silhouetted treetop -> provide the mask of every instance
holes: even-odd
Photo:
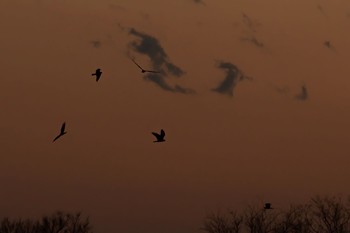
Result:
[[[262,206],[249,206],[241,213],[230,211],[224,214],[210,214],[205,218],[202,229],[208,233],[350,233],[350,199],[346,201],[339,197],[325,196],[326,197],[315,196],[307,204],[291,205],[288,210],[276,209],[267,209]]]
[[[71,214],[69,213],[57,212],[49,216],[43,216],[40,220],[26,219],[25,220],[21,219],[11,220],[8,218],[2,218],[0,225],[0,233],[92,233],[92,227],[90,224],[88,217],[82,217],[81,213]]]

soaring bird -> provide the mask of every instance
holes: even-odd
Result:
[[[136,62],[132,57],[131,59],[134,63],[135,65],[139,67],[142,73],[148,72],[151,73],[159,73],[161,72],[150,70],[146,70],[144,69],[138,64]]]
[[[96,81],[97,83],[100,78],[102,74],[101,69],[96,69],[95,73],[92,74],[92,76],[96,76]]]
[[[271,203],[265,203],[264,209],[266,210],[270,209],[274,209],[271,207]]]
[[[53,141],[54,142],[59,138],[68,132],[65,132],[65,127],[66,123],[64,122],[61,127],[60,134],[56,137],[55,138]]]
[[[153,132],[152,133],[156,138],[158,140],[154,141],[152,142],[164,142],[165,140],[164,141],[165,133],[163,129],[162,128],[160,134]]]

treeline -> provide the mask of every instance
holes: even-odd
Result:
[[[224,213],[213,213],[208,215],[205,219],[201,229],[208,233],[350,233],[350,200],[344,200],[339,197],[332,197],[328,196],[324,197],[316,196],[306,204],[292,205],[287,210],[282,210],[278,208],[272,209],[264,209],[263,206],[249,206],[240,212],[236,211],[228,211]]]
[[[49,216],[45,216],[38,220],[28,219],[20,219],[10,220],[9,218],[5,218],[1,219],[0,228],[0,233],[92,233],[92,228],[89,221],[89,217],[82,217],[81,213],[73,214],[58,212]]]

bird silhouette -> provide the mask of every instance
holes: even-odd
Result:
[[[98,82],[102,74],[101,69],[96,69],[95,73],[92,74],[92,76],[96,76],[96,82]]]
[[[165,140],[164,141],[165,133],[163,129],[162,128],[160,134],[153,132],[152,133],[156,138],[158,140],[154,141],[152,142],[164,142]]]
[[[161,73],[159,71],[147,70],[144,69],[137,63],[136,62],[132,57],[131,59],[135,65],[139,67],[142,73],[147,73],[145,72],[154,73]]]
[[[324,44],[326,47],[331,48],[332,46],[330,41],[325,41]]]
[[[271,207],[271,203],[265,203],[264,209],[266,210],[270,209],[274,209]]]
[[[55,138],[53,141],[54,142],[62,136],[68,132],[65,132],[65,127],[66,123],[64,122],[61,127],[60,134],[56,137]]]

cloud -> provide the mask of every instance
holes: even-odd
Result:
[[[253,20],[248,16],[248,15],[243,12],[242,13],[242,20],[243,22],[246,26],[251,32],[256,32],[257,28],[262,25],[258,22],[259,21]]]
[[[145,79],[151,81],[155,83],[164,90],[168,91],[188,94],[190,93],[194,93],[193,89],[186,88],[179,85],[172,86],[168,84],[165,80],[168,74],[177,77],[182,77],[185,73],[181,68],[170,62],[168,56],[165,51],[156,38],[146,34],[140,32],[133,28],[129,29],[129,34],[137,37],[141,40],[136,41],[132,41],[129,45],[135,51],[141,54],[148,56],[151,60],[153,69],[161,72],[157,74],[150,73],[145,76]]]
[[[309,98],[308,91],[305,85],[304,84],[301,88],[301,92],[295,96],[295,98],[301,101],[305,101]]]
[[[174,87],[170,86],[165,80],[163,75],[161,74],[147,74],[144,78],[145,80],[150,81],[155,83],[164,90],[167,91],[180,93],[185,94],[195,94],[195,91],[189,88],[186,88],[179,85],[175,85]]]
[[[264,47],[264,44],[260,41],[254,36],[250,36],[252,37],[245,37],[240,40],[250,42],[256,46],[261,48]]]
[[[227,62],[220,61],[218,65],[218,68],[226,71],[226,75],[225,79],[215,88],[211,91],[217,92],[221,94],[232,96],[233,96],[233,91],[237,84],[241,81],[245,79],[251,79],[251,78],[244,75],[238,68],[238,67],[231,63]]]
[[[265,46],[264,45],[261,41],[261,40],[257,38],[256,33],[257,35],[257,28],[261,26],[261,25],[258,21],[251,19],[248,15],[243,12],[242,13],[242,20],[244,25],[247,30],[245,30],[243,31],[244,35],[245,36],[241,38],[241,41],[244,41],[249,42],[256,46],[261,48]]]
[[[183,75],[184,71],[180,68],[173,64],[168,61],[168,57],[164,50],[157,39],[153,37],[143,33],[137,31],[133,28],[131,28],[129,32],[131,34],[140,38],[142,40],[138,42],[135,41],[131,42],[131,47],[137,52],[148,56],[151,60],[155,69],[161,69],[165,66],[170,73],[178,77]]]

